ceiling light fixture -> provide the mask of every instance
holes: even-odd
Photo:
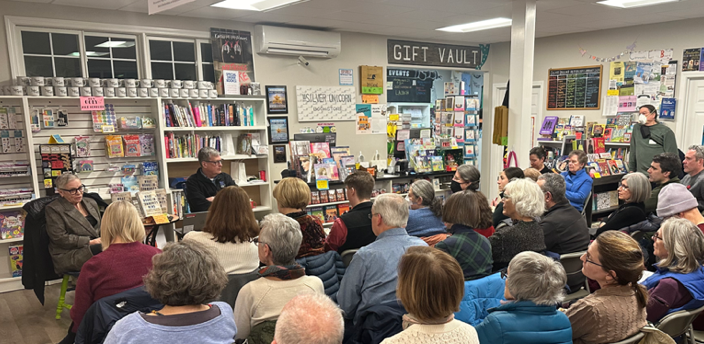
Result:
[[[462,32],[462,33],[478,31],[504,27],[511,26],[512,20],[508,18],[495,18],[476,22],[469,23],[450,26],[436,29],[436,30],[450,32]]]
[[[99,44],[94,46],[94,47],[99,48],[103,48],[118,47],[127,42],[125,41],[106,41],[104,42]]]
[[[597,2],[599,4],[615,7],[624,8],[630,8],[648,6],[655,5],[672,2],[677,2],[682,0],[606,0]]]
[[[305,2],[309,0],[226,0],[210,5],[213,7],[218,7],[223,8],[240,10],[261,11],[268,11],[291,5],[297,3]]]

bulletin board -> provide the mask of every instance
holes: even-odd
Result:
[[[596,110],[600,109],[600,102],[602,70],[602,65],[554,69],[549,69],[548,88],[547,110]]]

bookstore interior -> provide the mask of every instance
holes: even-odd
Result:
[[[594,181],[587,217],[590,224],[618,208],[618,197],[613,197],[621,176],[628,173],[632,131],[642,105],[654,105],[661,121],[674,130],[680,150],[702,141],[703,116],[694,116],[704,82],[704,50],[696,47],[699,37],[684,28],[703,26],[700,22],[688,19],[687,7],[675,2],[671,19],[641,27],[630,21],[606,31],[585,26],[583,34],[539,31],[535,40],[531,112],[519,115],[530,118],[532,128],[510,125],[508,105],[510,38],[505,29],[432,33],[418,38],[401,30],[389,33],[335,27],[335,16],[358,11],[338,0],[329,10],[312,11],[326,0],[309,0],[249,17],[215,9],[200,1],[176,1],[166,10],[136,1],[131,8],[94,6],[82,1],[46,4],[0,1],[3,22],[0,43],[7,51],[0,59],[0,292],[21,289],[25,203],[55,194],[55,179],[63,173],[77,174],[86,189],[107,203],[128,199],[139,209],[147,227],[152,229],[160,242],[177,240],[183,233],[203,224],[202,214],[191,211],[184,192],[185,180],[199,169],[198,150],[208,146],[218,151],[223,160],[222,170],[247,192],[256,218],[278,210],[271,192],[284,175],[302,178],[311,188],[311,201],[306,210],[330,228],[335,219],[350,209],[343,182],[356,169],[370,172],[377,179],[373,194],[394,193],[406,196],[412,181],[421,178],[431,180],[439,197],[447,198],[454,173],[461,164],[475,165],[482,173],[481,190],[489,196],[496,196],[495,178],[505,166],[528,167],[528,150],[539,145],[547,151],[546,166],[557,172],[566,171],[569,151],[581,148],[588,156],[587,170]],[[333,18],[321,21],[326,28],[302,27],[306,10]],[[543,14],[542,3],[551,8],[544,13],[572,18],[548,1],[538,1],[538,24]],[[511,18],[511,4],[495,6]],[[519,161],[501,159],[515,151]],[[565,9],[584,9],[584,5],[571,4]],[[530,140],[515,140],[516,135],[530,135]],[[301,21],[290,25],[287,14]]]

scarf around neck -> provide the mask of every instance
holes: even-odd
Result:
[[[257,273],[262,277],[273,277],[278,278],[282,280],[291,280],[299,278],[305,275],[305,270],[299,263],[294,265],[280,266],[275,265],[271,266],[266,266],[260,269]]]

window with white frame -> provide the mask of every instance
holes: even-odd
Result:
[[[199,41],[200,49],[201,53],[200,58],[201,58],[202,80],[207,81],[215,82],[215,78],[213,61],[212,48],[210,41]]]
[[[138,68],[136,40],[135,36],[124,36],[93,34],[84,34],[85,55],[87,60],[87,71],[89,77],[104,78],[139,78]]]
[[[21,32],[22,56],[24,63],[26,76],[41,76],[50,77],[54,76],[63,77],[79,77],[83,74],[81,66],[81,47],[79,37],[81,32],[68,32],[70,31],[58,32],[36,31],[24,28]]]
[[[198,80],[196,54],[196,45],[194,40],[173,40],[149,39],[149,47],[152,79],[179,80]]]

